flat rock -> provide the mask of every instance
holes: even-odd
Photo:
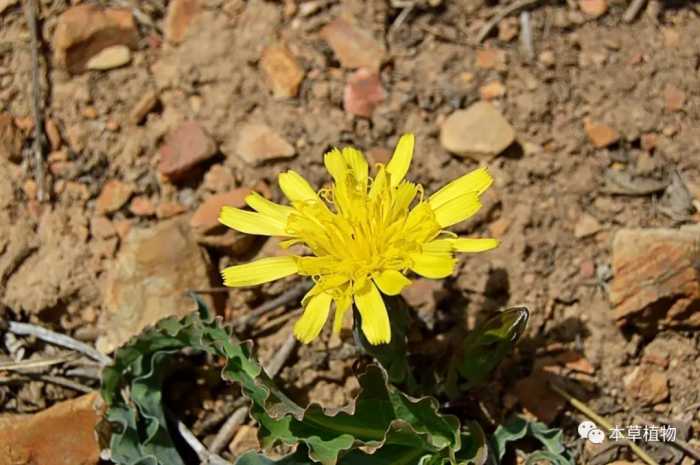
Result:
[[[145,91],[145,92],[137,102],[131,109],[128,116],[128,120],[130,124],[137,125],[145,118],[148,113],[154,109],[158,102],[158,93],[154,90],[150,89]]]
[[[108,213],[112,213],[118,210],[125,205],[133,193],[134,189],[132,185],[118,180],[111,180],[105,183],[96,201],[96,211],[101,214]]]
[[[190,231],[189,225],[185,221],[174,219],[146,229],[132,228],[123,243],[119,253],[107,276],[103,296],[103,314],[99,325],[100,335],[97,342],[98,349],[104,352],[110,352],[147,327],[168,316],[184,316],[195,308],[193,300],[185,294],[185,290],[210,287],[210,264],[205,253],[200,249]]]
[[[198,122],[188,120],[166,136],[165,142],[160,148],[160,157],[159,170],[161,174],[172,180],[178,180],[184,178],[192,168],[198,164],[211,158],[217,151],[216,144]]]
[[[333,51],[343,67],[350,68],[357,68],[364,67],[373,70],[378,70],[384,57],[385,51],[379,42],[366,30],[362,29],[342,18],[337,18],[322,28],[320,32],[321,37],[326,41]]]
[[[579,218],[575,226],[574,231],[574,236],[579,239],[590,236],[600,231],[602,227],[596,218],[589,214],[583,213]]]
[[[498,155],[515,141],[515,132],[513,128],[497,109],[487,102],[477,102],[465,110],[457,110],[448,117],[443,124],[440,131],[440,141],[443,148],[455,154],[481,160],[491,158]]]
[[[675,324],[700,327],[700,270],[697,266],[700,261],[700,230],[652,229],[621,229],[615,235],[612,246],[612,256],[613,278],[610,288],[610,298],[615,318],[621,323],[627,322],[639,325],[660,320],[669,325]]]
[[[93,4],[83,4],[69,8],[58,19],[52,42],[55,62],[73,74],[81,73],[86,70],[88,61],[108,47],[119,45],[126,46],[131,49],[136,49],[138,41],[138,33],[132,13],[129,8],[106,8]]]
[[[593,121],[587,118],[584,122],[584,131],[595,148],[605,148],[619,141],[620,135],[618,131],[611,127],[603,123]]]
[[[668,384],[668,379],[665,373],[654,367],[647,365],[636,366],[624,379],[623,382],[626,392],[633,400],[642,405],[652,405],[662,402],[667,399],[669,395]]]
[[[265,75],[268,85],[272,91],[274,97],[282,99],[296,96],[300,85],[304,77],[304,72],[296,58],[291,52],[286,45],[279,43],[265,48],[260,61],[260,66]]]
[[[249,188],[241,187],[225,193],[211,195],[202,202],[190,219],[190,226],[199,232],[207,233],[221,226],[218,220],[221,209],[225,206],[230,206],[238,208],[242,208],[246,206],[244,198],[253,191]]]
[[[366,68],[360,68],[349,76],[344,91],[343,99],[345,110],[353,115],[370,118],[377,105],[384,101],[386,97],[386,93],[382,87],[378,72],[372,71]]]
[[[10,114],[4,113],[0,113],[0,159],[6,159],[15,162],[20,162],[22,158],[22,148],[25,139],[23,134],[15,124],[14,119]]]
[[[608,9],[608,5],[607,0],[579,0],[579,6],[582,12],[591,17],[596,18],[600,17],[606,13]]]
[[[184,41],[190,25],[195,18],[199,13],[201,9],[200,0],[173,0],[168,3],[168,7],[164,22],[164,34],[167,41],[173,44],[178,44]]]
[[[242,126],[240,130],[235,150],[236,154],[243,160],[252,165],[257,165],[270,160],[292,157],[295,153],[294,147],[287,141],[266,125],[262,124],[250,123]]]
[[[0,456],[0,465],[34,464],[49,465],[90,465],[99,463],[100,448],[98,444],[95,429],[102,416],[94,406],[99,397],[96,391],[79,397],[58,403],[47,409],[32,415],[14,415],[2,417],[0,421],[0,443],[4,444],[3,452]]]
[[[88,60],[86,64],[86,68],[92,70],[107,70],[123,66],[129,63],[131,59],[131,53],[129,47],[122,45],[114,45],[103,49]]]

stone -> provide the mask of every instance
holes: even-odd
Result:
[[[0,0],[0,13],[2,13],[8,8],[15,5],[20,1],[18,0]]]
[[[74,75],[85,71],[89,60],[106,48],[118,45],[125,46],[131,49],[136,49],[138,42],[138,31],[131,11],[127,8],[106,8],[93,4],[84,4],[71,7],[59,16],[52,41],[54,59],[59,66],[64,68]]]
[[[566,404],[566,400],[551,390],[549,386],[550,381],[553,375],[540,371],[535,371],[531,375],[516,382],[513,387],[512,392],[518,399],[524,408],[544,423],[551,423],[558,415],[562,411]]]
[[[155,215],[156,211],[155,207],[149,198],[145,196],[137,196],[132,199],[129,208],[130,212],[137,216],[142,216],[142,217]]]
[[[482,100],[492,100],[504,96],[506,93],[506,87],[499,81],[492,81],[479,88],[480,95]]]
[[[385,50],[377,40],[369,33],[365,30],[361,29],[342,18],[337,18],[322,28],[320,32],[321,37],[326,41],[333,51],[343,67],[348,68],[359,68],[363,67],[371,70],[378,71],[384,58]]]
[[[187,176],[191,169],[198,164],[211,158],[217,151],[217,145],[198,122],[188,120],[166,136],[165,142],[160,148],[160,157],[159,170],[161,174],[172,180],[179,180]]]
[[[504,50],[494,48],[478,49],[476,55],[476,67],[482,69],[504,69],[506,65],[506,54]]]
[[[608,9],[608,5],[607,0],[579,0],[579,7],[583,13],[590,17],[594,18],[598,18],[606,13]]]
[[[667,399],[669,395],[668,384],[668,379],[665,373],[656,368],[646,365],[642,365],[634,368],[629,374],[624,377],[623,382],[627,395],[641,405],[652,405],[660,403]]]
[[[652,152],[655,148],[657,144],[657,135],[654,133],[645,133],[640,136],[640,148],[647,152]]]
[[[686,94],[672,84],[668,84],[664,90],[664,94],[665,110],[668,112],[677,112],[682,110],[685,104],[686,98]]]
[[[223,192],[231,189],[235,184],[236,180],[231,170],[222,164],[213,164],[204,176],[203,185],[206,189],[215,192]]]
[[[157,218],[162,219],[172,218],[173,217],[181,214],[187,211],[186,207],[178,202],[174,201],[165,201],[158,204],[156,208],[156,214]]]
[[[62,141],[59,129],[53,119],[47,118],[45,125],[45,129],[48,140],[52,151],[57,151],[61,146]]]
[[[378,72],[373,72],[366,68],[361,68],[349,76],[344,91],[343,98],[345,111],[358,116],[370,118],[376,106],[385,100],[386,94],[381,84]]]
[[[519,22],[517,18],[512,17],[508,17],[501,20],[498,24],[498,40],[505,42],[509,42],[516,38],[519,32]]]
[[[90,226],[90,230],[93,237],[101,239],[107,239],[115,236],[117,233],[113,223],[105,216],[96,216],[91,219]]]
[[[13,117],[6,113],[0,113],[0,159],[4,159],[19,163],[22,159],[22,150],[25,140],[24,136],[16,125]]]
[[[116,180],[111,180],[104,184],[102,189],[96,201],[95,207],[97,212],[101,214],[108,213],[112,213],[120,209],[129,199],[133,193],[134,189],[132,185]]]
[[[458,110],[447,117],[440,130],[440,142],[443,148],[455,154],[481,160],[491,158],[498,155],[515,141],[515,132],[513,128],[497,109],[487,102],[477,102],[465,110]]]
[[[199,13],[201,9],[200,0],[173,0],[168,3],[168,7],[164,22],[164,34],[167,41],[173,44],[179,44],[184,41],[188,30],[192,22]]]
[[[230,206],[243,209],[246,205],[244,198],[251,193],[251,189],[243,187],[235,189],[229,192],[213,195],[209,197],[199,206],[190,219],[190,226],[194,229],[205,234],[223,226],[218,220],[221,209],[225,206]]]
[[[137,125],[142,122],[146,115],[154,109],[158,102],[158,95],[156,91],[152,89],[148,89],[141,97],[138,101],[131,109],[128,116],[128,122],[133,125]]]
[[[592,235],[600,231],[602,227],[596,218],[589,214],[583,213],[579,218],[574,228],[574,236],[578,239],[584,238]]]
[[[275,98],[283,99],[294,97],[298,94],[299,87],[304,77],[304,72],[297,60],[285,44],[279,43],[265,48],[260,61],[260,66],[266,78],[267,83],[272,91]]]
[[[129,47],[122,45],[114,45],[103,49],[88,60],[85,67],[90,70],[107,70],[120,67],[128,64],[131,60],[131,53]]]
[[[497,239],[501,239],[505,235],[509,229],[512,223],[512,218],[503,216],[499,218],[488,225],[489,235]]]
[[[667,325],[680,325],[700,327],[700,269],[696,266],[700,261],[700,231],[689,229],[621,229],[614,236],[612,246],[612,257],[613,279],[609,288],[613,314],[621,325],[627,322],[640,325],[649,320],[655,322],[660,319]]]
[[[100,396],[96,391],[79,397],[57,403],[47,409],[31,415],[13,415],[5,416],[0,419],[0,440],[2,451],[0,458],[0,465],[30,464],[53,465],[96,465],[99,461],[100,449],[95,431],[97,425],[101,418],[101,412],[94,407]]]
[[[593,146],[597,148],[605,148],[618,142],[620,138],[619,132],[613,128],[603,123],[593,121],[588,118],[584,120],[584,129]]]
[[[132,228],[122,245],[119,254],[107,274],[103,296],[103,312],[99,327],[100,335],[97,341],[98,350],[110,352],[147,327],[166,317],[172,316],[181,317],[192,311],[195,307],[191,298],[186,294],[186,290],[210,287],[210,263],[205,253],[199,248],[186,222],[179,218],[160,223],[150,228]],[[205,301],[211,306],[212,300],[205,296]]]
[[[267,161],[276,159],[292,157],[295,153],[295,149],[292,145],[266,125],[253,123],[247,123],[242,126],[239,132],[238,140],[236,144],[235,153],[246,162],[252,165],[258,165]]]

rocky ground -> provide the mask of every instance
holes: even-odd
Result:
[[[623,0],[533,2],[484,27],[511,2],[475,0],[341,1],[186,0],[156,1],[37,1],[38,41],[33,41],[21,1],[0,1],[0,321],[25,321],[54,329],[109,352],[162,317],[192,309],[186,290],[201,289],[219,313],[231,322],[294,285],[292,279],[249,290],[219,292],[218,270],[232,263],[278,253],[274,239],[265,242],[222,229],[216,221],[221,205],[239,205],[251,189],[281,201],[275,179],[280,170],[297,169],[319,187],[327,180],[321,157],[330,146],[351,144],[363,149],[374,162],[386,161],[400,134],[411,131],[418,138],[411,176],[430,191],[478,165],[488,166],[495,180],[477,217],[457,227],[459,233],[500,237],[500,249],[463,259],[460,271],[444,282],[420,280],[403,295],[417,310],[417,328],[410,336],[415,353],[440,342],[453,324],[469,324],[507,305],[524,304],[532,310],[529,328],[514,357],[500,368],[496,382],[479,395],[496,422],[518,411],[563,428],[579,463],[603,464],[618,460],[637,460],[625,448],[593,445],[578,438],[576,427],[582,416],[546,387],[552,377],[615,425],[675,425],[679,438],[700,451],[700,157],[700,8],[693,2],[651,0],[629,21],[622,20],[629,3]],[[0,437],[14,437],[14,457],[0,451],[0,463],[27,463],[28,457],[43,457],[40,463],[96,463],[97,448],[89,439],[65,445],[67,462],[58,462],[46,431],[65,430],[91,438],[93,397],[76,397],[95,388],[95,365],[64,350],[3,329],[0,356]],[[351,366],[356,357],[351,336],[332,337],[327,333],[311,346],[296,348],[279,375],[293,396],[336,406],[351,400],[356,385]],[[194,432],[210,440],[220,425],[210,417],[229,408],[235,393],[211,380],[181,402]],[[267,314],[247,330],[265,362],[288,338],[297,307],[294,301]],[[646,447],[658,462],[692,465],[696,459],[665,444]],[[234,454],[252,446],[255,429],[241,426],[229,447]],[[46,136],[39,147],[44,163],[36,166],[36,122]],[[35,94],[43,123],[32,109]]]

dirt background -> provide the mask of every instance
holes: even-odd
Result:
[[[420,280],[404,296],[417,308],[411,342],[415,354],[441,344],[455,325],[471,325],[496,310],[514,304],[527,304],[532,314],[525,338],[488,388],[475,394],[493,422],[519,411],[563,428],[578,463],[600,464],[635,459],[626,448],[586,444],[575,431],[582,416],[546,387],[552,376],[614,425],[665,424],[677,426],[679,438],[700,450],[700,308],[698,236],[700,197],[700,10],[695,2],[649,2],[630,23],[622,20],[627,1],[535,2],[499,21],[480,44],[475,39],[488,20],[509,4],[504,1],[289,1],[235,0],[100,2],[107,9],[126,8],[110,19],[84,9],[71,27],[68,8],[86,2],[38,1],[40,106],[47,136],[43,144],[46,200],[41,201],[35,174],[31,36],[21,4],[3,0],[0,9],[0,318],[43,325],[109,351],[163,316],[192,308],[184,290],[219,288],[219,268],[278,252],[274,240],[253,240],[215,226],[220,204],[238,204],[251,187],[279,202],[276,174],[285,169],[297,169],[319,188],[327,179],[321,156],[330,146],[357,145],[375,161],[385,161],[401,133],[411,131],[418,140],[410,178],[425,185],[427,193],[481,164],[488,166],[495,179],[477,216],[453,228],[461,234],[497,236],[503,243],[496,251],[461,258],[459,272],[443,282]],[[352,375],[356,352],[348,330],[333,338],[327,327],[319,341],[294,351],[279,376],[293,395],[334,406],[349,402],[357,385]],[[93,364],[75,358],[47,368],[0,371],[0,413],[30,415],[96,387]],[[204,370],[198,396],[182,396],[181,411],[197,434],[210,440],[220,424],[210,418],[228,409],[236,395]],[[486,153],[463,157],[445,149],[445,122],[480,100],[488,100],[497,113],[477,116],[483,127],[475,134],[455,133],[465,143],[487,144]],[[298,307],[292,302],[267,314],[244,332],[255,339],[262,361],[269,360],[289,335]],[[209,300],[231,322],[293,285],[292,278],[253,289],[206,293]],[[65,356],[63,350],[3,331],[0,363]],[[673,447],[647,447],[658,461],[691,465],[696,461]],[[241,428],[229,449],[236,454],[247,447],[252,429]],[[524,42],[519,11],[527,11],[532,42]],[[515,141],[489,131],[503,122],[512,127]],[[113,55],[88,63],[101,49],[114,45]]]

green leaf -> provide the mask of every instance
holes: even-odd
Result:
[[[530,315],[526,307],[515,307],[505,310],[490,318],[467,335],[462,346],[462,351],[452,359],[447,381],[448,391],[453,397],[457,395],[457,373],[468,382],[461,388],[469,389],[482,384],[512,350],[525,329]]]
[[[538,422],[531,422],[520,416],[514,416],[511,421],[504,425],[499,425],[493,434],[492,439],[492,450],[497,463],[500,463],[506,452],[507,443],[519,440],[527,436],[535,437],[546,449],[531,454],[526,463],[533,463],[537,460],[542,459],[548,460],[556,465],[573,465],[573,461],[570,458],[563,444],[563,433],[560,429],[547,427],[544,423]]]
[[[108,407],[105,419],[114,427],[110,442],[113,461],[119,464],[179,465],[183,463],[175,448],[168,428],[161,397],[162,385],[171,368],[172,354],[185,348],[224,357],[226,362],[222,372],[223,378],[238,383],[244,395],[251,400],[250,413],[259,426],[261,444],[267,448],[279,442],[299,445],[312,461],[328,465],[356,460],[364,455],[364,463],[400,463],[404,460],[418,460],[410,463],[440,464],[447,460],[453,463],[454,454],[460,450],[462,437],[458,420],[453,416],[439,414],[436,400],[429,397],[411,398],[389,384],[387,373],[380,367],[371,364],[359,379],[361,390],[354,404],[338,411],[328,412],[316,404],[303,409],[280,391],[252,356],[248,344],[239,342],[219,320],[213,319],[203,303],[198,301],[199,310],[179,320],[169,318],[146,330],[116,352],[114,365],[104,368],[101,391]],[[247,455],[242,464],[270,463],[256,455]],[[293,454],[285,464],[302,463],[299,454]],[[374,450],[369,456],[357,447]]]

